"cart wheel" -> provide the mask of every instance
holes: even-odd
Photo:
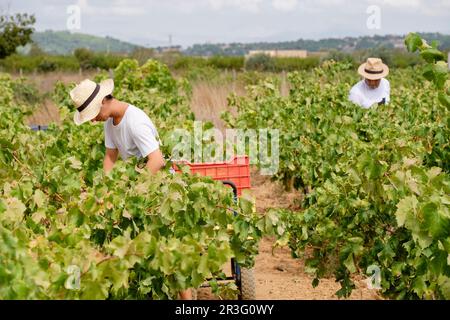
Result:
[[[255,300],[256,298],[256,290],[254,274],[254,270],[253,268],[249,269],[244,268],[240,268],[241,286],[240,290],[241,290],[240,300]]]

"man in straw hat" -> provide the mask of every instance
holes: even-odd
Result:
[[[159,147],[158,133],[154,125],[145,112],[134,106],[116,99],[112,95],[114,84],[112,79],[107,79],[98,84],[88,79],[80,83],[70,92],[70,96],[77,108],[74,117],[75,124],[80,125],[89,121],[93,122],[100,121],[104,122],[105,143],[106,151],[103,165],[105,172],[109,172],[113,167],[119,155],[125,160],[131,156],[135,156],[139,158],[147,158],[147,167],[153,174],[164,166],[164,159]]]
[[[390,86],[389,81],[384,78],[389,74],[389,67],[383,63],[381,59],[377,58],[368,58],[366,62],[359,67],[358,72],[364,79],[354,85],[349,94],[349,100],[358,105],[364,108],[369,108],[375,104],[387,104],[390,100]]]
[[[77,108],[74,117],[75,124],[80,125],[89,121],[93,122],[100,121],[104,122],[105,141],[106,151],[103,165],[105,172],[111,171],[119,155],[124,160],[132,156],[140,158],[147,158],[147,162],[146,166],[153,174],[164,167],[165,163],[162,153],[159,148],[159,140],[157,131],[154,125],[145,112],[133,105],[117,100],[112,96],[114,84],[112,79],[107,79],[98,84],[88,79],[80,83],[70,92],[70,96]],[[180,293],[180,298],[186,300],[192,299],[192,293],[189,289]]]

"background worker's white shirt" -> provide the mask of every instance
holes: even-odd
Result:
[[[112,149],[118,149],[122,159],[125,160],[131,156],[135,156],[139,158],[145,157],[159,148],[160,143],[159,142],[158,133],[153,123],[144,111],[132,105],[129,105],[121,121],[117,126],[113,124],[113,118],[109,118],[104,124],[105,140],[105,147]]]
[[[364,108],[370,108],[374,104],[381,102],[385,97],[385,104],[389,103],[390,99],[390,82],[382,77],[379,87],[375,89],[371,89],[365,82],[365,80],[362,80],[352,87],[349,96],[349,100],[358,105]]]

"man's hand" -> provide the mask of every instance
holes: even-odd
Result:
[[[165,162],[161,151],[158,149],[151,153],[147,156],[148,161],[147,162],[146,167],[154,174],[165,166]]]
[[[112,149],[106,148],[106,151],[103,166],[105,173],[109,173],[112,169],[118,157],[118,149]]]

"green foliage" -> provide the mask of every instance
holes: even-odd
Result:
[[[290,93],[287,97],[281,95],[277,83],[269,79],[248,87],[247,97],[230,97],[230,106],[235,109],[235,117],[229,111],[223,116],[229,126],[240,128],[264,128],[279,129],[280,167],[274,178],[283,181],[286,186],[304,190],[305,196],[301,202],[301,210],[297,212],[280,211],[280,219],[286,223],[286,231],[277,243],[289,245],[294,257],[304,257],[306,270],[314,275],[314,284],[332,272],[343,288],[336,293],[340,296],[348,296],[354,287],[351,276],[356,273],[364,274],[371,265],[381,269],[381,293],[388,297],[399,299],[448,299],[450,275],[449,255],[450,191],[450,147],[448,138],[450,134],[449,109],[439,103],[439,95],[430,84],[423,82],[420,73],[427,70],[426,66],[413,69],[393,70],[390,75],[392,89],[391,104],[364,109],[348,101],[348,91],[357,78],[351,64],[330,61],[311,72],[296,72],[288,74]]]
[[[208,65],[214,67],[218,69],[227,70],[234,70],[238,71],[243,69],[244,65],[244,57],[236,57],[218,56],[214,56],[209,58],[208,59]]]
[[[155,56],[155,50],[150,48],[136,48],[130,53],[129,58],[138,60],[139,64],[143,64],[147,61]]]
[[[302,70],[307,70],[312,69],[319,66],[320,61],[319,57],[296,58],[284,58],[278,57],[274,59],[274,71],[277,72],[286,71],[288,72]]]
[[[80,69],[90,69],[111,70],[116,68],[125,57],[120,55],[116,55],[101,53],[97,53],[84,48],[75,49],[74,56],[68,56],[38,55],[22,55],[14,54],[0,61],[0,65],[8,72],[17,72],[21,70],[24,72],[33,72],[35,71],[42,72],[65,71],[74,72]]]
[[[175,70],[185,70],[205,68],[212,68],[220,70],[235,70],[237,71],[243,69],[244,65],[244,57],[237,57],[215,56],[207,58],[201,57],[179,56],[171,66]]]
[[[331,60],[338,62],[350,63],[354,65],[356,65],[356,63],[355,59],[352,54],[336,50],[331,50],[323,59],[324,61]]]
[[[258,54],[248,58],[245,62],[245,68],[246,70],[263,72],[271,72],[275,70],[275,62],[273,58],[267,55],[263,54]]]
[[[421,60],[419,55],[412,53],[406,52],[402,49],[397,49],[381,47],[382,48],[377,48],[366,50],[360,53],[358,62],[366,61],[370,57],[378,57],[382,59],[384,63],[388,65],[391,69],[396,68],[403,68],[417,65],[421,64]]]
[[[8,72],[16,72],[21,69],[25,72],[31,72],[36,70],[41,72],[56,71],[76,71],[80,68],[85,69],[95,69],[108,70],[116,68],[121,61],[127,57],[137,60],[140,66],[151,58],[156,59],[167,65],[171,70],[192,80],[212,78],[221,71],[230,71],[239,72],[244,70],[244,57],[223,56],[203,57],[195,57],[178,54],[165,54],[161,56],[156,56],[152,49],[146,49],[140,48],[127,55],[97,52],[84,48],[75,48],[73,56],[56,56],[43,53],[38,47],[33,46],[27,55],[20,55],[14,54],[0,61],[0,65]],[[410,53],[397,49],[375,48],[377,49],[358,51],[351,54],[333,51],[323,57],[315,56],[304,58],[261,58],[266,61],[261,65],[255,64],[251,57],[247,65],[247,71],[264,71],[273,72],[309,70],[319,66],[320,62],[331,60],[340,62],[351,63],[356,68],[361,61],[365,61],[369,57],[380,57],[392,68],[404,68],[421,64],[422,60],[418,54]]]
[[[257,54],[259,55],[252,56],[247,59],[245,63],[245,69],[248,71],[271,72],[277,72],[288,71],[286,72],[301,70],[307,70],[312,69],[319,66],[320,61],[320,57],[295,58],[291,57],[282,58],[284,57],[272,57],[262,54]]]
[[[78,61],[81,68],[86,69],[95,69],[108,70],[116,68],[119,64],[119,63],[125,58],[121,56],[102,53],[96,53],[88,49],[84,48],[79,48],[74,51],[75,57]]]
[[[427,63],[422,74],[428,81],[432,82],[437,89],[440,90],[439,95],[439,101],[448,108],[450,108],[450,84],[448,66],[445,55],[437,49],[437,43],[435,42],[430,46],[427,42],[418,35],[419,34],[411,33],[405,38],[405,43],[409,51],[414,52],[419,51],[421,56]]]
[[[251,85],[255,85],[264,80],[267,78],[267,74],[258,72],[256,71],[246,71],[241,73],[237,74],[237,81],[245,86]]]
[[[331,60],[339,62],[343,62],[352,64],[356,68],[370,57],[378,57],[382,59],[384,63],[388,65],[391,69],[411,67],[423,64],[419,55],[414,53],[406,52],[402,49],[398,49],[383,47],[378,47],[364,50],[359,50],[349,53],[334,50],[327,54],[323,59],[324,61]]]
[[[16,54],[13,54],[2,60],[0,60],[0,65],[5,71],[12,72],[18,72],[21,70],[28,73],[36,71],[42,72],[61,71],[79,71],[80,65],[76,58],[71,56],[50,56],[44,55],[28,56],[24,56]]]
[[[46,31],[33,33],[32,38],[33,42],[37,44],[44,51],[49,54],[56,55],[70,55],[78,48],[86,48],[94,52],[123,53],[130,53],[134,50],[140,48],[140,47],[130,43],[121,41],[110,37],[100,37],[86,34],[76,33],[72,33],[68,31],[54,31],[48,30]]]
[[[17,47],[26,45],[30,41],[33,30],[33,24],[35,23],[35,19],[34,15],[22,14],[18,13],[15,15],[0,15],[0,60],[10,55],[15,52]]]
[[[11,83],[11,87],[14,93],[14,101],[15,103],[31,105],[35,105],[42,102],[42,96],[34,85],[27,83],[25,78],[21,78]]]
[[[58,83],[55,88],[54,99],[60,109],[61,125],[51,124],[46,132],[33,132],[23,123],[24,117],[32,111],[32,106],[14,100],[14,83],[8,75],[0,75],[0,248],[0,299],[174,299],[181,290],[198,287],[209,278],[212,284],[223,277],[222,265],[233,257],[244,267],[252,267],[258,248],[258,242],[267,230],[275,234],[273,216],[256,216],[251,200],[244,197],[235,203],[230,189],[211,179],[185,173],[173,174],[165,170],[153,175],[140,167],[140,161],[132,159],[126,162],[119,161],[109,175],[103,174],[102,163],[105,151],[101,126],[74,126],[71,115],[74,109],[68,94],[70,88]],[[165,66],[156,61],[149,61],[141,67],[134,60],[123,60],[115,71],[115,96],[143,108],[154,121],[163,139],[176,127],[192,127],[192,118],[189,110],[183,81],[174,80]],[[228,286],[221,289],[227,296],[236,290]],[[164,153],[170,156],[170,150],[164,145]]]
[[[180,72],[180,74],[191,82],[206,81],[209,83],[215,83],[219,85],[234,80],[227,73],[212,67],[195,67],[191,68],[185,69]]]
[[[94,57],[94,53],[88,49],[84,48],[77,48],[74,52],[73,54],[74,56],[78,61],[81,67],[85,69],[87,68],[91,68],[92,66],[91,61]]]

